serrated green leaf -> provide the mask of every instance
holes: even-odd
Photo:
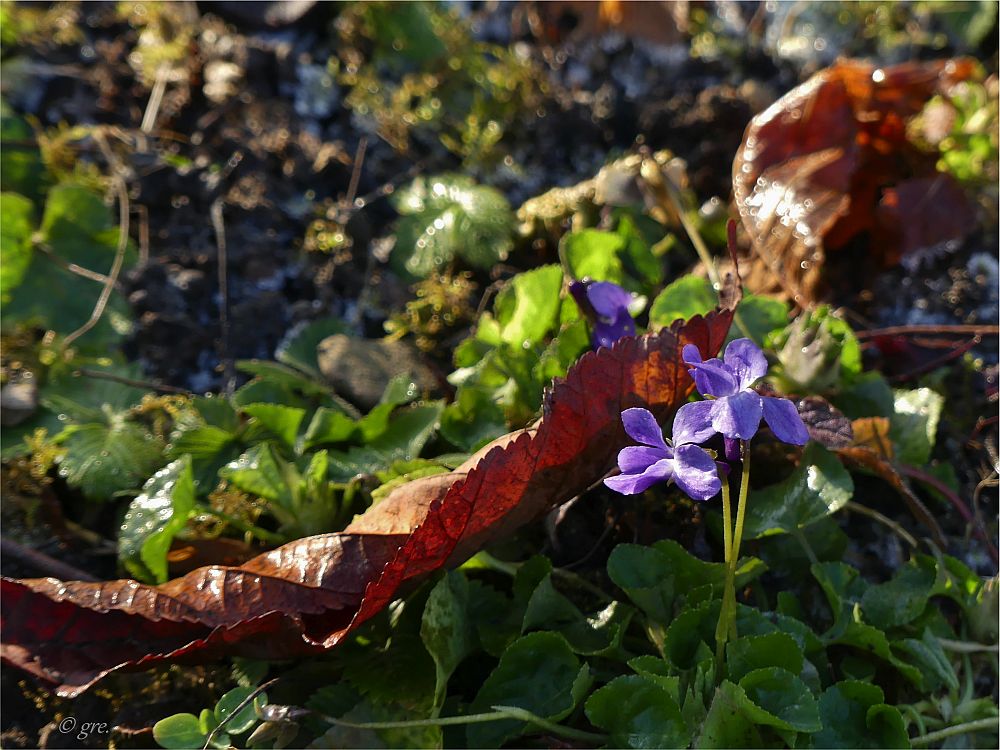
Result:
[[[184,528],[195,506],[195,494],[190,459],[182,458],[164,467],[146,482],[140,495],[133,500],[122,522],[118,545],[120,560],[134,577],[157,583],[165,582],[168,576],[167,555],[174,536]]]
[[[769,335],[774,331],[787,325],[789,312],[788,305],[776,299],[750,294],[746,294],[737,306],[737,312],[742,328],[735,324],[730,328],[729,339],[736,338],[746,335],[743,328],[759,346],[763,346]]]
[[[289,366],[277,362],[254,360],[237,360],[235,366],[238,371],[269,380],[293,390],[297,390],[304,394],[320,396],[329,395],[331,391],[330,387],[310,374],[306,374]]]
[[[537,632],[523,636],[510,645],[501,657],[498,665],[487,678],[470,707],[470,713],[486,712],[496,705],[508,705],[525,709],[541,717],[557,721],[568,715],[576,705],[590,677],[586,664],[582,666],[563,637],[555,633]],[[466,729],[470,747],[498,747],[506,741],[524,733],[531,726],[515,719],[471,725]]]
[[[284,462],[279,463],[270,446],[265,443],[251,448],[238,458],[221,469],[219,475],[228,480],[240,489],[271,501],[277,502],[286,507],[291,507],[293,489],[289,484]]]
[[[669,326],[676,319],[687,319],[699,314],[705,314],[716,307],[719,297],[707,279],[691,275],[686,275],[674,281],[661,291],[651,304],[649,314],[650,328]]]
[[[71,486],[78,487],[91,500],[109,501],[116,493],[137,487],[164,463],[162,442],[141,426],[117,417],[109,424],[86,424],[77,428],[63,444],[67,451],[59,462],[59,472]]]
[[[308,449],[321,445],[327,445],[349,441],[358,429],[355,421],[341,411],[325,407],[319,407],[315,412],[304,435],[304,447]]]
[[[256,419],[290,449],[294,449],[300,425],[306,414],[304,409],[269,403],[252,403],[241,406],[241,411]]]
[[[814,737],[814,746],[828,748],[909,748],[910,744],[901,715],[898,710],[884,703],[884,694],[878,686],[867,683],[854,681],[844,681],[828,687],[819,699],[820,716],[823,727]]]
[[[512,246],[514,216],[504,196],[493,188],[476,185],[470,177],[449,174],[432,177],[419,177],[394,194],[393,201],[401,216],[396,226],[396,245],[392,257],[411,274],[422,279],[459,256],[476,268],[487,268],[505,259]]]
[[[913,390],[894,390],[894,412],[891,418],[890,435],[896,448],[896,458],[901,462],[918,466],[923,466],[929,461],[936,439],[937,428],[944,402],[944,397],[927,387]]]
[[[555,325],[560,307],[560,295],[563,279],[563,272],[559,266],[547,265],[516,275],[497,301],[496,318],[501,325],[500,336],[502,341],[514,347],[522,347],[540,342]]]
[[[801,648],[790,635],[780,632],[773,632],[767,634],[754,636],[750,635],[741,637],[726,644],[726,655],[727,675],[730,680],[739,682],[745,675],[754,670],[769,667],[780,667],[797,676],[802,670],[804,659]]]
[[[443,703],[449,678],[460,662],[472,651],[474,644],[474,632],[468,616],[469,594],[468,582],[460,571],[449,571],[432,589],[424,609],[420,633],[423,642],[434,661],[436,672],[435,707],[439,708]]]
[[[30,263],[32,255],[31,237],[33,226],[34,207],[29,199],[17,193],[2,192],[0,196],[0,301],[7,302],[11,291],[20,284]]]
[[[777,667],[768,667],[751,671],[740,679],[738,684],[745,692],[747,697],[761,712],[749,711],[751,718],[755,723],[769,725],[781,730],[812,733],[820,730],[821,726],[817,701],[802,680],[787,670]]]
[[[918,668],[924,677],[926,690],[934,692],[944,687],[950,691],[958,691],[959,687],[958,677],[947,655],[942,648],[940,642],[930,629],[925,629],[921,639],[907,638],[892,644],[906,656],[909,663]]]
[[[695,743],[695,747],[715,750],[725,748],[752,748],[763,747],[759,731],[744,709],[749,702],[743,689],[728,680],[724,680],[715,691],[710,708],[701,725],[700,735]]]
[[[577,279],[591,279],[597,281],[609,281],[619,284],[623,282],[623,271],[619,254],[626,248],[626,239],[619,234],[595,229],[584,229],[566,234],[561,241],[561,250],[572,276]]]
[[[592,694],[586,703],[585,712],[592,724],[610,733],[610,747],[649,748],[686,747],[691,739],[690,732],[673,697],[665,689],[655,682],[639,675],[618,677]]]
[[[860,603],[866,620],[881,630],[909,623],[923,612],[931,595],[936,576],[934,568],[928,569],[917,564],[909,564],[898,570],[892,579],[885,583],[872,586],[864,592]]]
[[[437,429],[444,406],[444,401],[434,401],[402,409],[394,415],[384,433],[368,442],[368,447],[386,457],[387,461],[400,460],[411,460],[417,458],[424,446]]]
[[[471,453],[508,431],[503,411],[487,392],[479,388],[471,387],[458,388],[454,402],[445,407],[441,417],[440,431],[442,436],[457,448]]]
[[[882,631],[869,625],[851,621],[836,638],[827,639],[827,645],[844,645],[856,648],[868,659],[873,655],[892,665],[898,671],[918,688],[924,688],[924,680],[920,670],[898,658],[892,653],[888,639]]]
[[[47,179],[46,169],[35,141],[35,135],[30,125],[22,118],[15,115],[7,103],[0,98],[0,140],[3,144],[0,154],[0,190],[20,193],[34,200],[39,199],[43,184]],[[9,28],[10,24],[3,24]]]
[[[747,515],[744,530],[744,538],[751,539],[778,533],[791,533],[836,512],[849,501],[853,493],[853,482],[850,475],[835,456],[817,443],[810,443],[804,451],[799,465],[789,478],[784,481],[758,491],[752,491],[748,503]]]
[[[587,618],[568,598],[554,588],[551,572],[543,578],[528,601],[522,625],[522,633],[540,629],[555,631],[563,635],[575,653],[587,655],[606,654],[618,647],[634,611],[623,603],[615,601],[591,618]]]

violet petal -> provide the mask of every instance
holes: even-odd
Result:
[[[667,446],[662,435],[662,431],[655,418],[646,408],[630,408],[623,411],[621,415],[623,425],[628,435],[633,439],[640,443],[667,451]]]
[[[712,401],[697,401],[682,405],[678,410],[675,416],[672,428],[672,439],[675,446],[692,443],[701,443],[713,436],[716,431],[712,424]]]
[[[596,349],[602,346],[611,347],[616,341],[625,336],[634,336],[636,332],[635,322],[627,310],[623,308],[619,312],[617,317],[611,323],[601,319],[594,323],[592,342]]]
[[[621,450],[618,456],[618,465],[622,473],[629,474],[639,473],[658,461],[667,458],[671,458],[673,455],[658,448],[644,446],[629,446]]]
[[[690,372],[700,393],[705,396],[723,397],[733,395],[739,391],[737,379],[732,370],[716,357],[699,364],[694,364]]]
[[[716,467],[716,463],[706,451],[699,446],[691,445],[683,445],[676,449],[674,461],[674,480],[680,489],[693,499],[701,501],[707,500],[719,493],[721,489],[721,483]]]
[[[777,438],[783,442],[796,445],[803,445],[808,442],[809,436],[806,426],[797,411],[794,404],[788,399],[773,397],[763,397],[763,417]]]
[[[632,295],[624,289],[611,282],[593,282],[587,288],[587,298],[598,316],[612,320],[617,319],[621,310],[627,311],[632,299]]]
[[[747,440],[751,439],[757,431],[762,415],[762,397],[752,391],[745,391],[711,402],[713,406],[713,427],[726,437]]]
[[[757,380],[764,376],[767,372],[768,366],[766,358],[762,350],[748,338],[741,338],[733,341],[727,346],[724,357],[725,364],[732,370],[737,380],[737,386],[739,390],[746,390]]]
[[[668,481],[673,473],[674,459],[661,459],[639,474],[623,474],[618,476],[606,478],[603,483],[608,487],[622,494],[630,495],[641,493],[657,482]]]

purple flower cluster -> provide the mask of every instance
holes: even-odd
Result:
[[[638,494],[659,481],[673,481],[694,500],[707,500],[719,492],[721,485],[713,456],[699,444],[720,433],[727,441],[748,440],[755,435],[762,417],[778,439],[791,444],[802,445],[808,441],[808,433],[792,402],[787,399],[761,396],[750,387],[768,371],[764,353],[750,339],[738,339],[729,343],[722,360],[714,358],[704,362],[696,346],[688,345],[683,350],[684,361],[688,364],[697,389],[706,400],[685,404],[676,413],[672,428],[672,444],[665,441],[653,415],[645,409],[631,408],[622,412],[622,421],[628,435],[642,445],[625,447],[619,454],[618,461],[621,474],[604,480],[607,486],[623,494]]]

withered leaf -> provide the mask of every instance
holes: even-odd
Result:
[[[385,607],[410,582],[444,566],[460,562],[483,545],[584,491],[613,465],[618,451],[627,441],[619,418],[623,408],[645,406],[663,421],[684,402],[694,386],[680,355],[685,344],[696,344],[706,357],[720,350],[731,324],[732,306],[642,337],[621,339],[613,348],[587,354],[546,392],[541,419],[531,428],[500,438],[451,474],[434,476],[403,485],[341,532],[302,539],[258,556],[237,567],[206,566],[160,586],[147,586],[131,580],[91,583],[39,579],[2,581],[2,659],[31,673],[66,697],[78,694],[106,674],[119,669],[142,669],[164,661],[200,661],[226,654],[275,659],[316,653],[334,647],[352,630]],[[725,298],[734,306],[739,294],[730,291]]]
[[[750,122],[733,165],[734,200],[755,251],[746,282],[753,292],[781,292],[803,307],[819,299],[824,282],[823,267],[828,253],[864,231],[873,235],[870,252],[877,266],[896,264],[903,253],[926,245],[928,239],[909,236],[898,224],[915,217],[913,212],[926,203],[929,191],[947,198],[948,207],[966,206],[931,230],[932,245],[960,238],[971,228],[966,200],[951,179],[936,172],[936,155],[919,150],[907,137],[907,123],[933,95],[974,74],[974,62],[963,60],[910,63],[884,68],[860,61],[845,60],[821,71],[791,91]]]
[[[796,404],[796,408],[806,427],[811,439],[831,450],[850,446],[854,440],[854,433],[851,421],[840,411],[824,398],[817,396],[809,396],[799,400]]]

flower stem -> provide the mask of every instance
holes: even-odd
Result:
[[[992,730],[996,731],[998,724],[998,717],[991,717],[956,725],[954,725],[932,733],[917,737],[911,738],[911,744],[915,747],[920,747],[932,744],[947,738],[958,735],[984,730]]]
[[[731,627],[731,620],[735,612],[735,566],[733,562],[732,535],[732,516],[730,492],[727,477],[720,475],[723,507],[724,541],[725,578],[722,602],[719,618],[715,634],[716,644],[716,673],[720,678],[724,673],[724,659],[725,647]]]

